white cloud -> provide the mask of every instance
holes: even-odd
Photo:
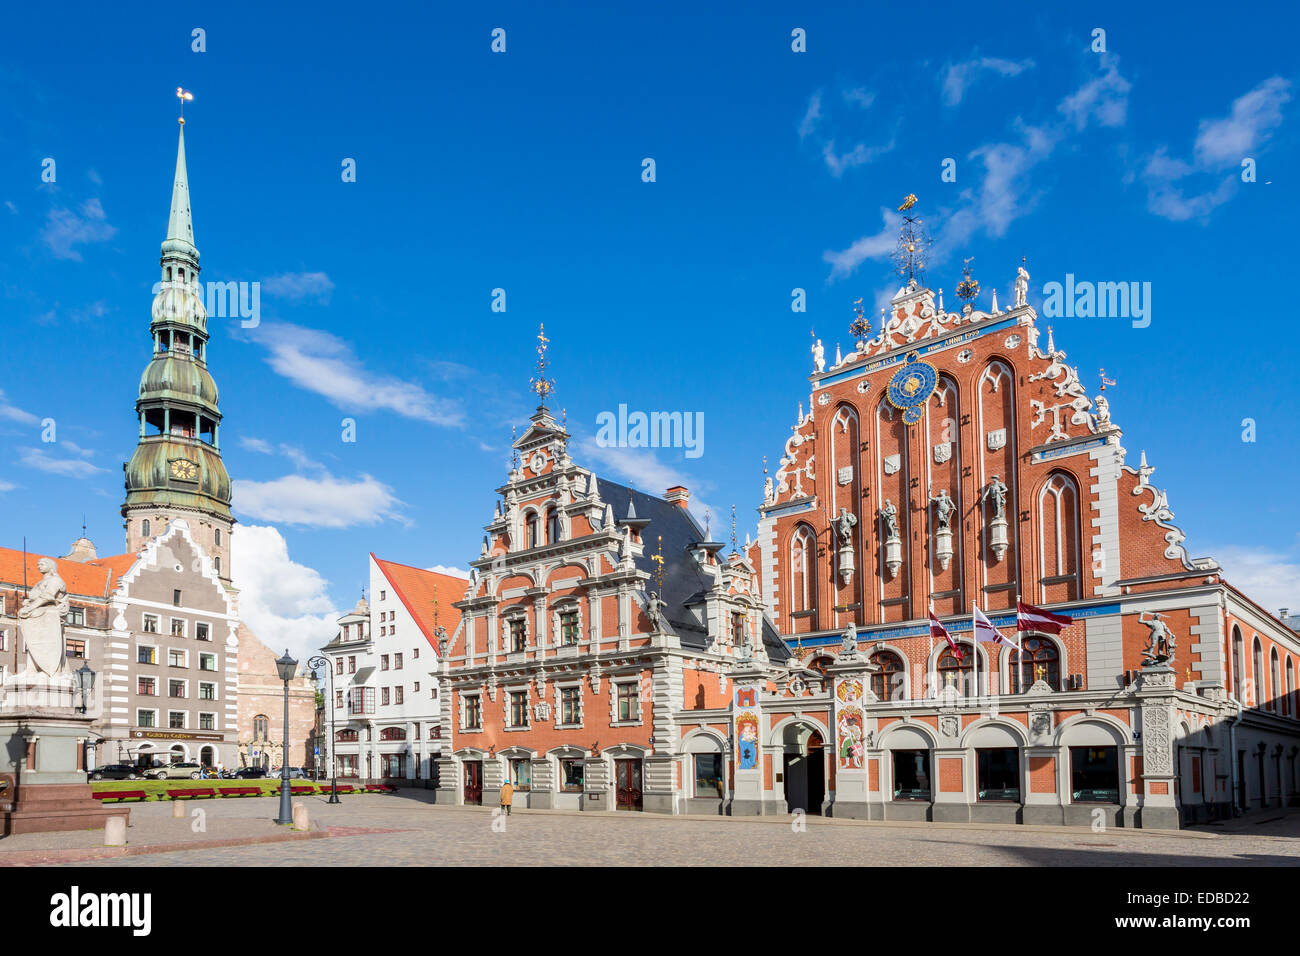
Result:
[[[720,512],[698,497],[701,487],[698,481],[659,460],[652,449],[599,445],[594,437],[585,437],[579,444],[583,457],[600,462],[626,484],[638,491],[661,498],[668,488],[680,485],[691,490],[690,510],[702,528],[705,524],[705,513],[710,511],[712,528],[716,531],[720,526]]]
[[[992,72],[1004,77],[1013,77],[1035,66],[1034,61],[1027,59],[1020,62],[997,58],[983,57],[945,66],[941,80],[942,98],[945,105],[954,107],[960,103],[966,90],[975,80],[981,72]]]
[[[8,402],[2,389],[0,391],[0,419],[8,420],[31,426],[40,426],[40,417],[24,410]]]
[[[16,489],[18,486],[12,483],[0,480],[0,493],[4,493]]]
[[[1208,550],[1222,565],[1225,579],[1273,614],[1283,607],[1287,607],[1294,613],[1300,613],[1300,558],[1260,548],[1240,546],[1227,546]]]
[[[21,449],[19,460],[21,464],[52,474],[79,479],[89,478],[96,474],[107,472],[104,468],[98,467],[83,459],[55,458],[44,449],[34,448]]]
[[[852,275],[865,260],[889,258],[896,248],[901,217],[898,213],[886,207],[881,207],[882,227],[878,233],[860,238],[844,250],[828,250],[823,253],[823,259],[832,265],[831,280]]]
[[[265,440],[248,436],[240,436],[239,443],[242,447],[258,453],[267,454],[274,454],[274,448],[270,443]]]
[[[99,198],[91,198],[82,204],[79,214],[65,208],[59,207],[50,210],[41,237],[56,258],[82,261],[82,257],[76,246],[96,242],[107,241],[119,231],[106,221],[106,216]]]
[[[863,109],[869,108],[874,102],[875,94],[862,87],[844,90],[842,94],[845,102],[851,105],[856,105]]]
[[[819,135],[814,139],[820,146],[823,158],[830,172],[837,178],[842,176],[845,171],[871,162],[895,148],[893,138],[888,144],[873,146],[858,143],[846,152],[836,152],[834,139]],[[823,112],[822,90],[812,93],[807,108],[798,128],[799,140],[804,141],[814,136],[823,125],[827,117]],[[874,102],[874,94],[863,88],[859,87],[842,91],[842,95],[846,103],[866,109]]]
[[[14,214],[18,214],[18,208],[12,201],[6,200],[4,204],[9,211]]]
[[[1242,160],[1267,142],[1272,133],[1283,121],[1282,106],[1291,99],[1291,83],[1277,75],[1266,80],[1233,102],[1230,115],[1216,120],[1201,119],[1194,147],[1197,163],[1203,167],[1239,166]]]
[[[285,273],[262,280],[261,289],[270,295],[287,299],[299,299],[307,297],[313,297],[320,301],[328,303],[335,285],[324,272],[303,272],[301,273]]]
[[[801,140],[806,138],[814,132],[822,119],[821,106],[821,91],[819,90],[810,97],[809,104],[799,127],[799,135]]]
[[[462,424],[463,412],[457,402],[433,395],[417,384],[369,372],[356,357],[348,343],[330,333],[285,323],[263,325],[257,338],[270,352],[267,361],[275,371],[300,387],[321,395],[343,410],[352,412],[387,410],[406,417],[438,425],[455,426]]]
[[[1076,132],[1084,130],[1094,119],[1100,126],[1111,127],[1121,126],[1126,122],[1127,97],[1133,85],[1118,72],[1118,57],[1104,53],[1101,62],[1104,72],[1086,83],[1074,93],[1068,96],[1059,104],[1058,109],[1074,127]]]
[[[834,147],[834,140],[825,142],[823,149],[823,156],[828,168],[835,177],[841,177],[846,170],[872,162],[881,155],[890,151],[895,147],[895,143],[892,139],[887,145],[868,147],[860,142],[851,150],[846,153],[836,153]]]
[[[240,591],[240,613],[245,624],[266,644],[278,653],[285,647],[300,661],[316,653],[334,634],[336,620],[340,615],[327,595],[328,582],[313,568],[294,562],[289,555],[287,543],[277,528],[257,525],[241,525],[231,535],[232,581]]]
[[[423,570],[435,573],[466,579],[469,577],[469,572],[460,568],[441,565],[436,565]]]
[[[290,475],[266,482],[235,480],[233,487],[233,502],[237,511],[259,520],[295,525],[329,528],[343,528],[374,524],[387,519],[403,521],[403,517],[397,509],[402,503],[388,486],[368,475],[363,475],[357,480],[341,479],[328,474],[313,477]]]

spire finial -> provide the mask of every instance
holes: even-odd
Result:
[[[1099,370],[1101,382],[1101,391],[1104,391],[1107,385],[1114,386],[1117,384],[1115,380],[1105,377],[1104,367]]]
[[[656,554],[651,556],[651,561],[656,564],[655,577],[658,590],[661,599],[663,593],[664,561],[662,543],[662,534],[658,538],[658,550]]]
[[[855,318],[851,323],[849,330],[851,335],[855,337],[860,345],[871,332],[871,325],[865,316],[865,308],[863,304],[863,297],[859,297],[853,304],[855,314]]]
[[[185,122],[183,112],[185,102],[194,100],[192,92],[187,91],[178,86],[176,90],[176,95],[180,102],[180,115],[178,118],[179,125],[183,126]]]
[[[1054,355],[1055,351],[1053,333],[1053,328],[1050,324],[1048,327],[1048,352],[1049,356]]]
[[[904,215],[896,250],[893,257],[898,275],[909,281],[921,281],[926,265],[926,251],[932,242],[924,230],[922,220],[914,214],[908,214],[918,202],[917,197],[913,194],[908,194],[898,208]]]
[[[969,257],[963,260],[963,279],[956,285],[956,295],[965,302],[970,302],[978,296],[980,289],[979,283],[971,274],[970,263],[974,257]]]
[[[555,383],[553,379],[546,379],[547,361],[546,353],[550,340],[544,335],[544,324],[540,324],[539,327],[537,351],[538,355],[537,366],[537,375],[529,380],[530,389],[539,396],[540,407],[545,407],[546,397],[555,391]]]
[[[736,507],[733,503],[731,507],[731,544],[733,554],[737,551],[736,515]]]
[[[705,536],[706,540],[711,540],[711,535],[710,527],[711,523],[711,514],[710,510],[706,505],[705,514]]]

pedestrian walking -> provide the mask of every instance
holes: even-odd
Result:
[[[513,784],[507,778],[502,787],[500,793],[500,804],[507,816],[511,815],[511,809],[514,790]]]

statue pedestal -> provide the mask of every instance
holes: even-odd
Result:
[[[75,713],[77,689],[74,679],[69,675],[52,676],[29,670],[9,678],[0,687],[0,715],[21,714],[28,716],[63,716]]]
[[[1008,549],[1008,524],[1005,517],[994,517],[989,526],[989,548],[993,553],[995,561],[1000,562]]]
[[[129,809],[116,807],[107,808],[92,798],[82,758],[93,718],[79,714],[70,707],[59,713],[48,707],[39,707],[24,711],[6,705],[0,712],[0,779],[9,785],[0,792],[0,834],[93,829],[103,828],[109,817],[120,816],[129,818]],[[5,691],[10,691],[10,682],[6,682]]]

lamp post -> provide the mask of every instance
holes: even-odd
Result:
[[[291,658],[287,649],[285,654],[276,661],[278,675],[284,683],[284,735],[279,816],[275,822],[282,825],[292,824],[292,812],[290,792],[290,782],[288,761],[289,721],[289,682],[295,675],[297,661]]]
[[[322,655],[309,659],[308,664],[314,671],[323,667],[327,670],[329,678],[329,693],[326,703],[330,715],[329,722],[329,738],[328,751],[331,774],[331,794],[327,802],[333,804],[341,803],[337,790],[337,763],[333,750],[335,739],[334,710],[334,693],[332,680],[334,669],[332,663]]]
[[[88,709],[87,701],[95,683],[96,674],[90,667],[87,660],[74,674],[81,697],[82,702],[79,708],[80,713],[85,714]]]

